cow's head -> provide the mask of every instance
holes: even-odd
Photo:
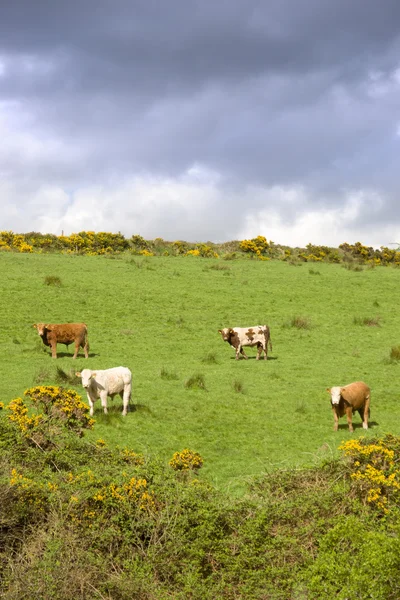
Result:
[[[229,341],[231,337],[234,332],[232,328],[226,328],[218,330],[218,334],[219,332],[221,334],[224,341]]]
[[[37,323],[39,324],[34,324],[33,327],[36,328],[39,335],[39,336],[43,337],[45,335],[46,327],[47,327],[46,324],[42,323]]]
[[[342,388],[341,386],[336,386],[331,388],[327,388],[327,392],[330,393],[331,399],[331,403],[334,405],[338,405],[340,401]]]
[[[89,369],[83,369],[82,372],[76,372],[75,375],[80,378],[82,379],[82,386],[86,389],[90,386],[91,380],[96,376],[96,372]]]

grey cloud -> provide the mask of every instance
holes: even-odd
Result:
[[[399,219],[397,204],[399,188],[396,164],[400,140],[395,134],[400,122],[400,80],[394,75],[400,64],[400,4],[395,0],[378,3],[374,0],[307,0],[297,3],[292,0],[228,0],[212,3],[191,0],[151,1],[123,1],[87,0],[80,2],[15,0],[0,7],[0,68],[0,128],[3,109],[6,142],[0,152],[2,174],[34,192],[45,184],[71,191],[93,185],[111,185],[141,175],[178,178],[196,163],[219,173],[219,199],[212,202],[201,226],[205,237],[222,237],[225,227],[232,234],[247,215],[266,207],[276,208],[267,193],[240,200],[252,186],[287,186],[307,189],[307,197],[288,215],[282,205],[282,222],[292,222],[304,211],[345,205],[348,194],[362,189],[381,196],[381,211],[366,209],[357,217],[359,224]],[[201,216],[181,220],[193,234]],[[164,216],[159,221],[170,223],[171,235],[177,219]]]

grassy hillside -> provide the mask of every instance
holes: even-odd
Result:
[[[372,427],[368,435],[400,434],[399,364],[388,360],[391,348],[400,344],[400,318],[397,303],[400,270],[388,266],[356,271],[329,264],[295,266],[282,262],[243,259],[227,261],[194,257],[105,257],[1,253],[0,257],[2,310],[0,314],[2,364],[0,399],[6,403],[36,383],[56,384],[58,367],[67,373],[87,367],[95,369],[123,365],[133,371],[133,407],[125,420],[119,414],[121,403],[105,420],[98,405],[95,415],[97,423],[89,438],[102,438],[110,444],[125,444],[137,451],[170,459],[174,451],[189,447],[200,453],[205,461],[203,473],[217,488],[240,494],[247,478],[278,467],[306,465],[335,453],[339,442],[364,433],[355,414],[356,433],[350,435],[343,419],[339,432],[335,433],[326,387],[363,379],[372,389],[371,413]],[[84,321],[89,325],[90,358],[72,361],[72,347],[59,346],[59,359],[51,360],[49,349],[44,348],[31,324],[42,321],[53,322]],[[255,361],[256,349],[248,349],[249,361],[234,361],[234,350],[224,343],[216,330],[226,326],[244,326],[266,323],[270,326],[273,348],[269,361]],[[203,375],[206,390],[184,387],[192,375]],[[59,277],[62,285],[46,285],[46,278]],[[71,386],[83,395],[78,380]]]

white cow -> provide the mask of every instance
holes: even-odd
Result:
[[[86,390],[90,408],[90,415],[93,415],[95,401],[100,398],[104,413],[107,414],[107,397],[109,396],[113,399],[115,395],[119,394],[123,401],[123,416],[127,414],[131,393],[132,372],[127,368],[121,366],[104,370],[97,370],[83,369],[82,372],[77,372],[76,376],[82,378],[82,385]]]

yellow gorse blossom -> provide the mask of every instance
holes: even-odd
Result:
[[[387,446],[394,443],[396,448],[400,441],[392,436],[387,436],[380,441],[373,440],[369,441],[362,437],[358,439],[353,439],[341,444],[339,448],[350,460],[349,465],[352,470],[351,479],[360,486],[360,490],[363,494],[366,502],[377,507],[385,514],[389,512],[389,500],[395,501],[399,497],[400,485],[400,468],[393,449]]]
[[[177,471],[183,471],[196,470],[201,468],[203,464],[203,460],[199,453],[192,451],[188,449],[184,449],[183,451],[179,452],[175,452],[172,458],[169,463],[172,468]]]

